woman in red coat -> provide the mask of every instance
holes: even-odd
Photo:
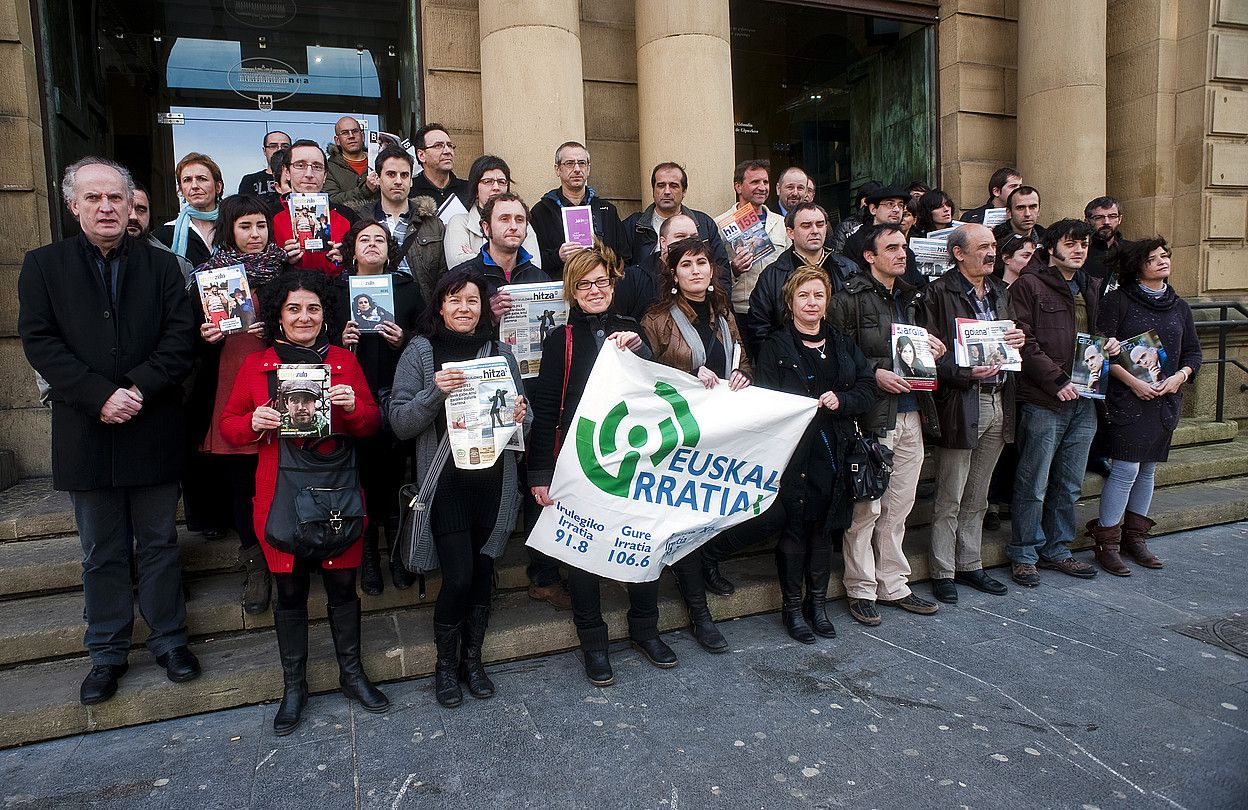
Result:
[[[386,711],[390,701],[370,683],[360,660],[360,602],[356,592],[356,572],[362,557],[362,535],[339,555],[320,562],[283,553],[265,542],[265,529],[277,479],[281,441],[302,441],[276,436],[283,416],[272,405],[277,396],[277,368],[283,364],[326,364],[330,366],[330,424],[336,433],[362,437],[375,433],[381,425],[380,410],[372,396],[360,366],[350,351],[330,345],[328,323],[334,320],[335,295],[326,276],[315,272],[291,272],[278,277],[263,288],[261,321],[274,326],[269,335],[270,347],[245,358],[220,421],[222,437],[238,446],[259,443],[253,525],[276,586],[275,626],[284,675],[284,695],[273,725],[277,735],[290,734],[299,723],[308,693],[306,681],[308,598],[311,572],[319,569],[328,599],[328,616],[340,670],[340,689],[371,712]]]

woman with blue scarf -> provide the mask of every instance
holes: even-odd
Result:
[[[179,192],[184,202],[177,218],[163,225],[155,236],[176,254],[188,260],[192,266],[198,267],[208,260],[212,253],[219,210],[218,206],[223,194],[223,182],[221,170],[212,158],[202,153],[191,152],[182,158],[176,166]]]

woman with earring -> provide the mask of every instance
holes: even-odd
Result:
[[[642,319],[643,334],[653,353],[655,361],[693,375],[709,390],[722,382],[735,392],[750,384],[750,367],[726,292],[715,288],[713,281],[716,271],[709,246],[696,237],[678,241],[669,246],[658,300]],[[688,609],[693,637],[707,650],[714,653],[727,652],[728,644],[715,624],[707,602],[701,550],[696,550],[672,565],[678,586]]]

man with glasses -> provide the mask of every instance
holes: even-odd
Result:
[[[380,180],[376,173],[369,167],[363,127],[358,120],[350,116],[342,116],[335,125],[335,137],[326,162],[327,168],[323,189],[330,197],[331,202],[353,208],[377,199]]]
[[[1121,237],[1120,228],[1122,220],[1119,201],[1111,196],[1103,196],[1092,200],[1085,207],[1085,220],[1094,230],[1089,246],[1088,255],[1083,268],[1083,272],[1105,284],[1110,283],[1106,278],[1107,274],[1104,264],[1105,258],[1111,250],[1128,246],[1130,242]]]
[[[584,145],[571,141],[561,144],[555,153],[555,171],[561,186],[546,193],[533,207],[531,213],[531,224],[537,236],[541,257],[541,266],[554,278],[561,278],[565,261],[574,253],[585,248],[579,244],[565,241],[561,209],[570,206],[590,206],[594,234],[622,260],[627,264],[631,257],[628,241],[616,208],[612,203],[597,196],[596,190],[588,184],[591,171],[590,156]]]
[[[263,150],[266,164],[265,168],[244,176],[240,182],[237,193],[242,194],[260,195],[273,193],[276,189],[276,181],[269,165],[274,154],[282,149],[289,148],[291,144],[291,139],[289,135],[283,132],[274,130],[267,133],[263,140]]]
[[[293,224],[283,202],[283,210],[276,213],[273,220],[273,241],[285,249],[290,264],[298,269],[319,270],[334,278],[341,273],[339,248],[345,234],[358,218],[353,210],[330,200],[330,241],[325,250],[304,252],[293,232]],[[280,172],[286,176],[294,193],[320,193],[324,191],[327,168],[326,156],[318,143],[309,139],[300,139],[293,142],[290,148],[279,152],[283,157]]]
[[[887,225],[899,227],[909,198],[907,190],[896,187],[881,187],[871,192],[866,199],[868,222],[846,240],[844,255],[851,259],[865,272],[868,268],[863,253],[867,243],[867,236],[874,225]],[[929,282],[918,270],[916,259],[912,250],[905,244],[906,268],[903,278],[910,286],[921,289]]]
[[[418,130],[413,140],[416,147],[416,156],[423,170],[413,178],[411,196],[429,196],[436,202],[440,212],[451,195],[455,195],[467,208],[470,191],[466,182],[454,174],[455,147],[445,127],[440,124],[431,122]]]

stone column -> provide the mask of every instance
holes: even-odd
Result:
[[[1041,215],[1044,224],[1066,217],[1082,218],[1085,203],[1106,191],[1106,0],[1018,0],[1018,92],[1017,141],[1018,165],[1026,183],[1039,189],[1042,198]]]
[[[558,182],[554,174],[554,151],[563,141],[585,141],[584,99],[580,34],[580,3],[576,0],[479,0],[483,142],[485,153],[503,157],[510,166],[517,193],[531,205]]]
[[[649,175],[655,164],[672,160],[686,167],[690,184],[685,204],[715,216],[727,209],[733,200],[732,171],[735,164],[734,124],[728,0],[706,0],[696,3],[673,3],[666,0],[636,0],[637,69],[641,183],[643,206],[653,201]]]

